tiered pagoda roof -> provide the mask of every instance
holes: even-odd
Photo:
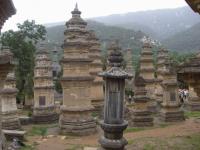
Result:
[[[200,0],[186,0],[186,1],[193,10],[194,11],[200,14]]]
[[[16,10],[12,1],[13,0],[1,0],[0,3],[0,31],[5,21],[10,17],[16,13]]]

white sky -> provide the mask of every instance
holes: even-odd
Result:
[[[21,23],[25,20],[29,19],[30,20],[35,20],[38,24],[50,23],[54,22],[67,21],[71,16],[71,12],[74,8],[76,2],[77,2],[83,18],[88,18],[113,14],[125,13],[130,12],[146,10],[150,10],[166,8],[172,8],[181,7],[187,5],[185,0],[13,0],[15,6],[17,10],[17,14],[13,16],[4,24],[3,31],[10,29],[16,29],[16,23]]]

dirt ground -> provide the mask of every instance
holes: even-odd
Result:
[[[152,128],[140,131],[134,132],[126,132],[124,135],[126,139],[127,139],[129,143],[127,147],[128,150],[131,150],[140,149],[134,142],[138,140],[139,139],[143,139],[138,141],[145,141],[144,139],[161,139],[165,140],[170,138],[172,137],[177,139],[177,137],[183,137],[188,136],[194,134],[200,134],[200,119],[196,119],[192,118],[188,119],[184,122],[174,124],[166,126],[156,128]],[[81,150],[85,147],[97,147],[98,145],[98,139],[101,135],[99,134],[102,132],[89,136],[80,137],[72,136],[63,136],[55,135],[54,132],[57,132],[57,127],[55,127],[51,129],[50,128],[47,137],[42,138],[41,136],[28,136],[27,139],[29,144],[34,145],[36,150]],[[143,148],[140,148],[145,150],[144,146]]]

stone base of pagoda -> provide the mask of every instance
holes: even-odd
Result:
[[[7,130],[17,130],[21,129],[21,126],[19,118],[16,114],[17,114],[17,111],[13,111],[15,112],[10,112],[2,113],[2,129]]]
[[[60,130],[61,134],[67,134],[83,136],[92,134],[96,132],[97,131],[97,127],[96,120],[94,120],[91,114],[92,112],[92,108],[71,108],[67,108],[62,106],[61,108],[61,112],[60,116],[59,121]]]
[[[104,104],[102,99],[97,99],[95,100],[91,100],[91,103],[94,108],[93,111],[95,113],[99,115],[97,116],[102,116],[103,112],[103,106]]]
[[[133,109],[135,104],[133,103],[128,103],[130,104],[126,104],[124,108],[124,118],[127,122],[128,120],[128,126],[131,127],[132,127],[132,123]]]
[[[97,149],[100,150],[125,150],[125,146],[129,143],[127,141],[123,136],[123,132],[127,127],[128,123],[129,122],[125,121],[121,124],[107,124],[102,121],[101,122],[100,121],[101,127],[104,131],[104,136],[102,136],[99,140],[100,145],[101,143],[101,148]]]
[[[150,127],[154,125],[153,120],[154,122],[154,120],[151,114],[152,114],[150,111],[146,110],[133,110],[132,113],[132,122],[130,124],[131,127]]]
[[[54,123],[58,122],[59,115],[56,113],[56,109],[55,106],[51,106],[47,107],[46,106],[44,107],[40,107],[34,108],[33,112],[33,116],[32,119],[35,124],[45,124]]]
[[[7,130],[17,130],[21,129],[21,125],[19,119],[14,119],[10,120],[2,121],[2,129]]]
[[[7,150],[8,149],[8,145],[5,137],[4,134],[0,134],[0,150]]]
[[[152,113],[157,113],[158,111],[158,106],[156,101],[154,100],[150,100],[152,101],[148,102],[148,106],[147,107],[148,111],[150,111]]]
[[[193,98],[189,98],[189,100],[185,105],[187,110],[192,111],[200,111],[200,98],[199,97],[195,97]]]
[[[180,122],[185,120],[184,113],[183,111],[178,108],[162,108],[160,112],[160,120],[164,122]]]

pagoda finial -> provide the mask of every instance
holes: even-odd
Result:
[[[72,15],[75,16],[79,16],[79,18],[81,13],[78,8],[78,3],[76,3],[75,6],[74,10],[72,11]]]
[[[108,59],[109,61],[109,65],[112,67],[120,67],[122,66],[123,56],[121,52],[121,48],[119,46],[119,40],[114,40],[111,44],[109,48],[111,51],[111,52]]]
[[[74,10],[77,11],[78,9],[78,3],[76,1],[75,8]]]

